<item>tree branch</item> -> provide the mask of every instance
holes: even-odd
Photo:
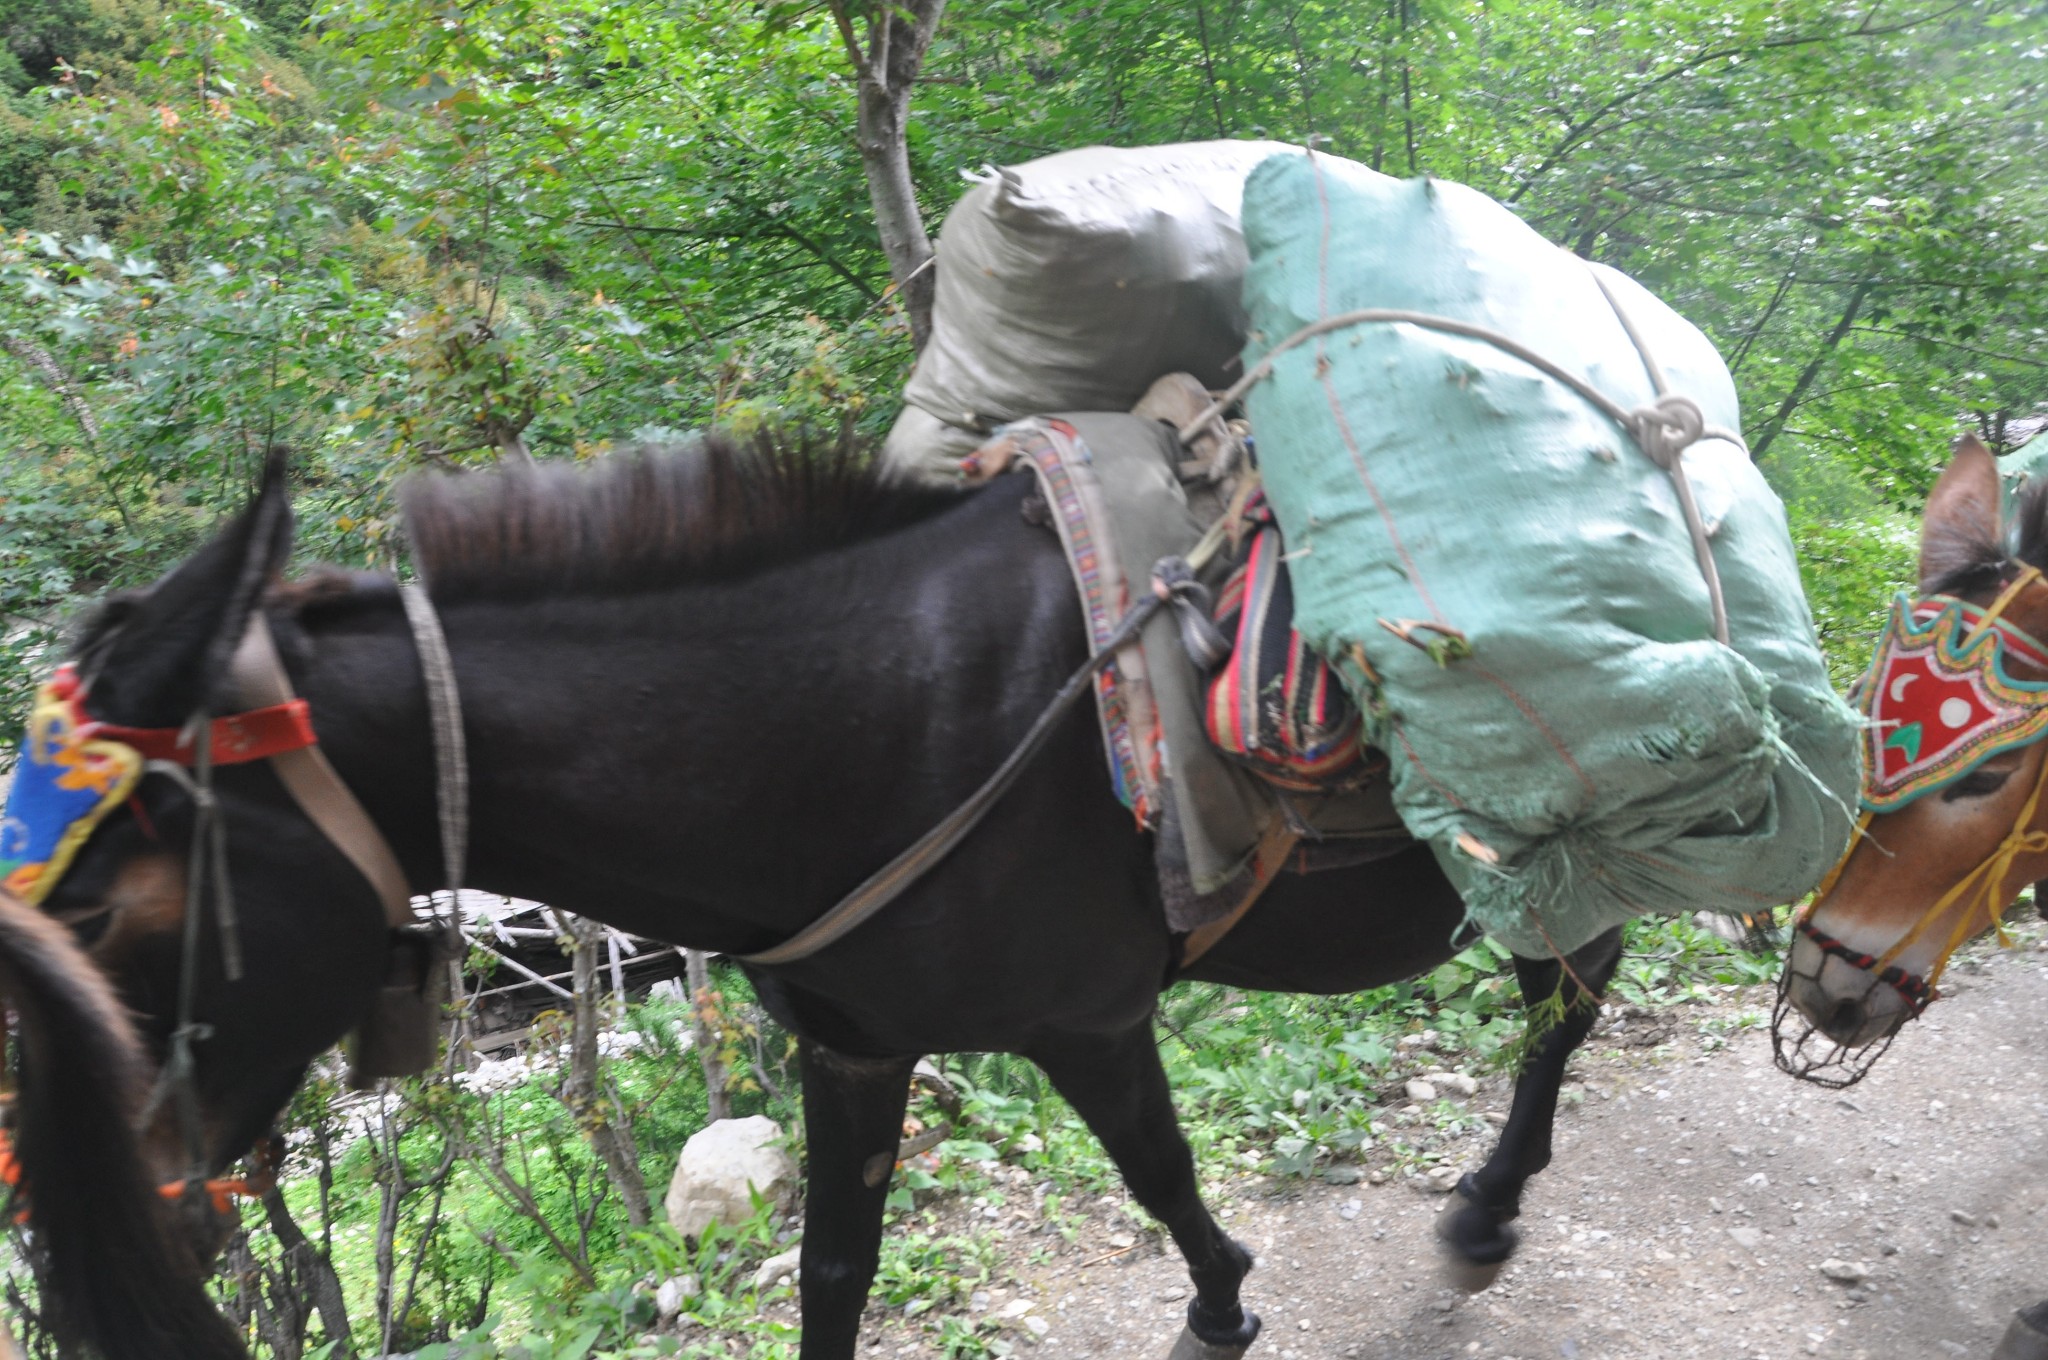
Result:
[[[882,5],[868,20],[868,54],[863,60],[845,0],[827,0],[857,76],[858,119],[856,140],[875,213],[878,233],[909,322],[914,346],[921,351],[929,337],[935,282],[930,271],[922,268],[934,253],[923,220],[910,167],[906,135],[912,93],[947,0],[908,0]]]
[[[1708,65],[1761,52],[1897,34],[1926,23],[1937,21],[1968,7],[1968,0],[1959,0],[1945,8],[1888,26],[1871,27],[1872,14],[1850,32],[1793,36],[1715,49],[1695,55],[1650,79],[1616,95],[1585,118],[1568,127],[1564,135],[1505,200],[1509,204],[1515,203],[1544,175],[1573,150],[1603,130],[1599,125],[1607,115],[1645,94]]]
[[[1865,282],[1853,291],[1841,318],[1805,367],[1752,447],[1752,461],[1761,462],[1771,444],[1783,428],[1830,356],[1852,328],[1864,302],[1876,286],[1874,282]]]
[[[1855,333],[1880,335],[1925,342],[1982,357],[2039,369],[2048,369],[2048,362],[2021,356],[1980,348],[1958,341],[1920,335],[1909,332],[1869,325],[1852,327]]]

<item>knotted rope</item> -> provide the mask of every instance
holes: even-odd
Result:
[[[1660,365],[1605,281],[1596,273],[1592,276],[1640,357],[1657,395],[1652,402],[1633,408],[1624,407],[1589,382],[1505,334],[1479,324],[1406,309],[1365,308],[1341,313],[1308,323],[1273,347],[1239,380],[1177,432],[1184,445],[1197,436],[1209,421],[1238,401],[1251,388],[1270,375],[1277,357],[1316,337],[1361,324],[1409,324],[1487,343],[1562,383],[1615,422],[1654,464],[1670,475],[1709,597],[1715,639],[1725,645],[1729,642],[1726,607],[1709,537],[1681,458],[1690,446],[1708,439],[1723,439],[1749,452],[1739,432],[1707,424],[1701,407],[1689,397],[1670,392]]]

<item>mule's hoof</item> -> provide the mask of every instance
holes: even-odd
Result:
[[[2048,1323],[2048,1318],[2043,1318],[2038,1324],[2029,1321],[2028,1313],[2048,1312],[2048,1308],[2038,1308],[2016,1315],[1990,1360],[2048,1360],[2048,1330],[2042,1330]]]
[[[1513,1229],[1497,1219],[1491,1211],[1462,1193],[1457,1193],[1436,1220],[1436,1231],[1442,1250],[1447,1283],[1466,1293],[1481,1293],[1495,1282],[1519,1240]]]
[[[1447,1246],[1441,1252],[1443,1276],[1447,1286],[1467,1294],[1476,1294],[1486,1291],[1494,1284],[1506,1264],[1505,1260],[1489,1263],[1474,1262],[1458,1254],[1455,1249]]]
[[[1212,1328],[1203,1328],[1209,1334],[1207,1338],[1197,1332],[1197,1302],[1191,1299],[1188,1311],[1188,1322],[1169,1355],[1168,1360],[1240,1360],[1261,1331],[1260,1319],[1248,1310],[1241,1310],[1241,1322],[1235,1329],[1220,1333]]]

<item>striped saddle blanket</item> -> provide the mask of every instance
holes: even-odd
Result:
[[[1211,616],[1233,647],[1229,658],[1204,667],[1191,660],[1171,611],[1161,611],[1098,677],[1095,694],[1111,785],[1140,828],[1155,833],[1160,884],[1170,928],[1189,931],[1219,918],[1280,868],[1305,871],[1394,854],[1411,842],[1392,807],[1382,758],[1361,744],[1359,719],[1342,688],[1294,634],[1278,529],[1259,518],[1243,550],[1205,572],[1204,582],[1220,596]],[[1154,420],[1124,414],[1079,413],[1014,421],[961,464],[969,482],[1027,467],[1038,478],[1037,517],[1057,534],[1074,580],[1089,644],[1100,649],[1115,632],[1162,558],[1186,556],[1224,507],[1212,491],[1180,481],[1173,431]]]
[[[1212,746],[1280,788],[1307,793],[1335,793],[1357,788],[1387,773],[1387,761],[1363,742],[1359,711],[1332,668],[1306,645],[1293,624],[1293,598],[1280,531],[1261,495],[1255,493],[1244,514],[1252,526],[1241,561],[1220,590],[1213,616],[1232,644],[1230,654],[1207,680],[1204,728]]]

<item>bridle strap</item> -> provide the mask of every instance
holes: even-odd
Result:
[[[2032,828],[2048,785],[2048,758],[2044,758],[2031,792],[2007,834],[1990,854],[1925,912],[1912,930],[1877,958],[1878,965],[1890,965],[1976,884],[1977,892],[1961,912],[1936,963],[1926,980],[1930,988],[1938,982],[1953,954],[1971,934],[1971,924],[1981,903],[1986,917],[1985,927],[1997,929],[2004,942],[2003,912],[2010,903],[1998,900],[2018,856],[2048,850],[2048,832]]]
[[[207,727],[213,766],[255,762],[286,751],[312,745],[317,741],[306,702],[295,698],[283,703],[259,707],[212,719]],[[190,765],[195,760],[194,747],[202,725],[195,723],[183,728],[135,728],[89,720],[82,727],[92,737],[124,744],[137,751],[145,760]]]
[[[452,944],[459,944],[462,929],[459,892],[465,875],[468,821],[468,785],[466,747],[458,688],[444,632],[424,584],[406,583],[398,588],[420,659],[427,700],[436,763],[437,807],[449,908],[445,925]]]
[[[1966,647],[1986,630],[1996,625],[2006,610],[2033,581],[2042,579],[2043,573],[2033,565],[2025,565],[2015,578],[1983,613],[1978,618],[1962,644]]]
[[[1935,997],[1934,989],[1927,981],[1895,965],[1881,965],[1878,957],[1857,951],[1801,919],[1795,923],[1795,929],[1815,944],[1825,956],[1840,958],[1854,968],[1869,973],[1898,992],[1907,1002],[1913,1014],[1917,1017]]]
[[[271,755],[273,770],[310,821],[355,867],[375,890],[393,929],[411,928],[416,922],[406,877],[386,839],[316,744]],[[260,705],[284,704],[295,697],[265,618],[259,610],[251,618],[250,625],[230,664],[230,675],[244,700]]]

